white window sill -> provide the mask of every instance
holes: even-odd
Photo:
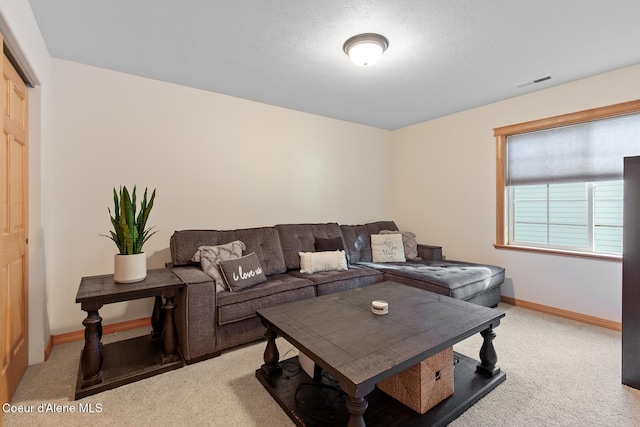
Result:
[[[504,245],[494,244],[495,249],[520,251],[565,256],[595,259],[599,260],[621,262],[622,260],[622,255],[606,254],[602,254],[583,252],[543,248],[512,245]]]

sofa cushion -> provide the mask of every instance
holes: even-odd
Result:
[[[402,236],[401,234],[373,234],[371,237],[372,261],[375,263],[380,262],[405,262],[406,260],[404,253],[404,248]]]
[[[420,261],[416,262],[392,263],[360,263],[365,266],[378,269],[384,273],[385,279],[395,281],[458,299],[466,300],[476,294],[499,285],[504,281],[504,268],[495,266],[454,261]]]
[[[268,307],[308,298],[315,297],[314,283],[306,279],[285,274],[277,274],[268,277],[268,280],[253,287],[236,292],[222,292],[217,294],[217,321],[219,325],[223,325],[254,317],[257,310]]]
[[[310,274],[301,273],[298,271],[290,271],[286,274],[307,279],[315,283],[317,295],[319,296],[347,290],[360,287],[379,282],[384,280],[384,274],[380,271],[367,267],[356,265],[350,265],[348,270],[340,271],[329,271]]]
[[[229,290],[234,292],[249,288],[257,284],[267,280],[256,254],[253,252],[237,259],[221,260],[219,263],[223,277],[228,286]]]
[[[309,274],[317,272],[330,271],[340,271],[347,270],[347,264],[344,250],[337,251],[309,252],[300,252],[300,272]]]
[[[347,259],[349,263],[366,262],[372,262],[372,257],[370,235],[377,234],[382,230],[399,230],[394,221],[380,221],[361,225],[340,225],[347,255]]]
[[[220,231],[218,230],[186,230],[174,232],[170,240],[172,259],[173,264],[177,266],[191,264],[191,259],[200,246],[213,246],[227,243],[237,240],[242,241],[246,247],[246,253],[255,252],[262,266],[264,272],[267,276],[286,272],[286,268],[278,234],[273,227],[263,227]]]
[[[193,263],[192,259],[200,246],[215,246],[221,243],[218,238],[219,231],[214,230],[185,230],[174,232],[170,239],[170,246],[172,262],[174,266],[188,265]],[[233,239],[223,243],[230,243]]]
[[[263,267],[263,271],[267,276],[286,272],[287,268],[284,259],[280,240],[277,231],[272,227],[263,227],[261,228],[241,229],[233,231],[237,240],[241,240],[246,244],[246,253],[255,252]]]
[[[340,227],[337,223],[327,223],[325,224],[283,224],[274,226],[279,236],[286,265],[287,270],[300,270],[300,252],[315,252],[315,238],[342,238],[342,233]]]

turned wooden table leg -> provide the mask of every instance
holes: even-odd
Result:
[[[102,333],[102,318],[99,316],[98,307],[82,307],[88,314],[82,323],[85,327],[85,342],[81,358],[81,365],[82,375],[81,388],[101,383],[103,379],[102,377],[103,349],[101,341]]]
[[[162,364],[170,363],[179,359],[180,357],[177,352],[178,340],[177,328],[176,328],[174,316],[175,305],[173,296],[167,296],[166,301],[163,307],[164,317],[164,324],[162,328],[162,349],[161,360]]]
[[[368,404],[366,398],[356,398],[349,396],[345,404],[350,414],[350,417],[348,422],[347,427],[366,427],[366,424],[364,420],[363,415],[367,408]]]
[[[165,322],[165,316],[163,308],[162,297],[160,296],[155,296],[154,308],[153,309],[151,319],[152,328],[151,337],[154,341],[162,338],[163,327]]]
[[[276,376],[281,374],[282,370],[278,363],[279,359],[279,352],[275,340],[277,338],[277,334],[271,325],[266,325],[265,337],[267,338],[267,345],[265,349],[263,359],[265,363],[261,367],[262,372],[268,377],[271,376]]]
[[[500,368],[496,365],[498,358],[492,342],[496,336],[491,327],[490,327],[480,333],[484,339],[480,351],[479,356],[481,361],[477,366],[477,371],[478,371],[488,376],[492,377],[496,375],[500,372]]]

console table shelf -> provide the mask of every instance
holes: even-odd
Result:
[[[75,400],[79,399],[126,384],[179,368],[184,367],[184,361],[180,358],[173,362],[162,364],[160,355],[161,349],[160,342],[152,339],[150,335],[146,335],[103,345],[104,360],[102,368],[102,383],[81,388],[83,373],[79,366],[76,387]]]

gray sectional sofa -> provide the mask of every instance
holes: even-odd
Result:
[[[188,363],[219,355],[221,351],[263,338],[264,328],[254,313],[262,308],[364,286],[386,280],[391,280],[452,297],[487,306],[496,306],[500,299],[500,287],[504,280],[504,269],[496,266],[443,260],[441,247],[417,244],[418,259],[404,262],[373,263],[370,236],[385,230],[398,231],[394,221],[381,221],[362,225],[314,224],[290,224],[267,227],[232,230],[178,230],[171,236],[170,245],[172,261],[167,266],[185,282],[186,286],[177,298],[176,319],[180,350]],[[199,247],[221,245],[237,240],[243,242],[246,247],[243,253],[255,252],[267,280],[247,289],[217,292],[214,280],[204,272],[200,265],[192,260]],[[316,242],[323,239],[340,240],[343,244],[348,264],[348,270],[300,273],[300,252],[316,252]]]

